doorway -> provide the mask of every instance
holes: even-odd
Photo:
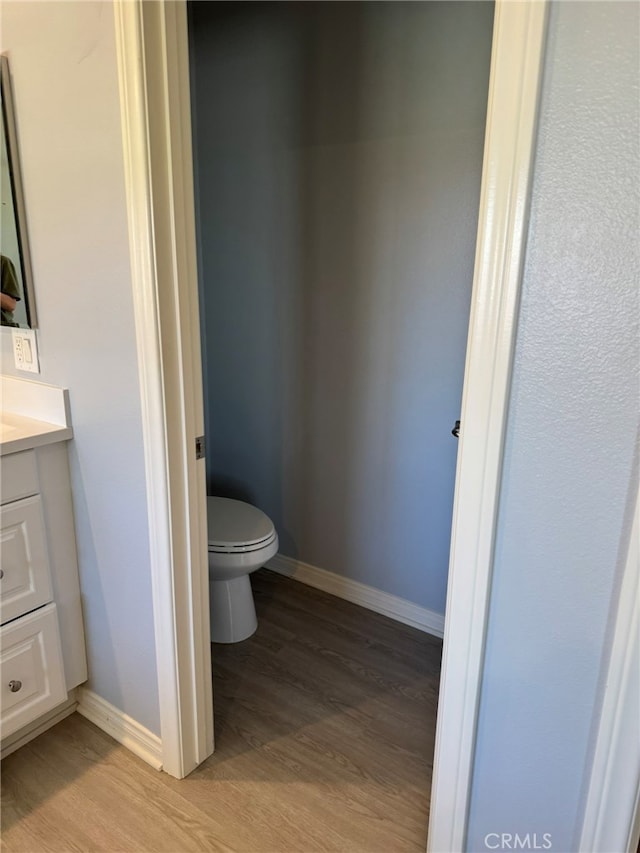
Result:
[[[154,607],[159,661],[163,752],[167,771],[183,777],[210,752],[210,693],[207,689],[206,563],[203,473],[195,459],[194,440],[202,428],[199,388],[200,352],[195,335],[197,312],[191,163],[186,15],[183,4],[122,3],[117,5],[117,29],[132,253],[134,261],[136,327],[138,331],[150,511],[159,557],[154,563]],[[443,680],[440,696],[429,849],[463,850],[488,592],[516,308],[519,285],[546,14],[546,4],[497,2],[494,27],[492,65],[476,259],[462,409],[463,428],[458,456],[451,561],[446,617]]]
[[[360,584],[391,613],[442,636],[457,448],[451,429],[460,412],[477,227],[493,23],[493,3],[195,3],[189,5],[194,143],[207,431],[207,493],[254,503],[273,520],[282,546],[275,569],[323,583],[355,600]]]

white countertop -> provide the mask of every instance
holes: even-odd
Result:
[[[0,381],[0,456],[56,442],[68,440],[73,437],[73,431],[71,426],[68,393],[64,388],[2,375]]]
[[[55,424],[4,411],[0,416],[0,456],[60,441],[68,440],[73,437],[72,427]]]

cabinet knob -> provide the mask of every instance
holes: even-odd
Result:
[[[22,682],[19,680],[11,680],[8,685],[11,692],[14,693],[18,692],[22,687]]]

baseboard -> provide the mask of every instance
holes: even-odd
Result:
[[[77,711],[118,742],[127,748],[151,766],[158,770],[162,769],[162,748],[161,739],[125,713],[87,688],[81,687],[79,690]]]
[[[68,692],[68,699],[26,726],[4,739],[0,747],[0,759],[3,759],[27,743],[46,731],[71,714],[77,709],[78,702],[76,688]]]
[[[349,601],[440,638],[444,632],[444,616],[401,598],[321,568],[279,554],[266,564],[266,568],[343,599]]]

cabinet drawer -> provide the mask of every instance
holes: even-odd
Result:
[[[6,737],[53,708],[67,698],[56,608],[55,604],[50,604],[9,624],[0,629],[0,738]]]
[[[0,506],[0,623],[4,623],[51,601],[53,595],[47,553],[46,538],[40,497],[36,496]]]
[[[11,454],[0,458],[0,500],[2,504],[39,493],[39,485],[35,452],[31,450]]]

